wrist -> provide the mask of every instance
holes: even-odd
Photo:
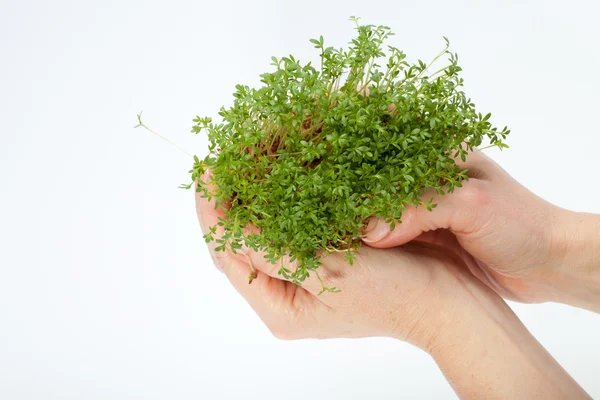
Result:
[[[457,280],[457,285],[450,289],[455,293],[451,298],[446,296],[445,308],[441,308],[443,317],[441,318],[435,335],[425,350],[436,360],[440,357],[444,357],[457,351],[461,352],[466,349],[471,341],[476,341],[485,329],[490,330],[492,326],[504,325],[506,321],[516,317],[512,311],[500,296],[487,286],[462,271],[451,268],[449,270]]]
[[[512,315],[512,311],[497,294],[469,273],[462,260],[454,260],[453,254],[444,251],[445,260],[438,259],[433,266],[429,285],[427,290],[420,293],[418,304],[419,310],[412,315],[413,326],[407,335],[405,331],[392,335],[397,339],[409,342],[433,356],[438,348],[445,348],[447,344],[469,335],[470,316],[483,313],[498,319],[504,318],[504,314],[508,313]],[[434,253],[440,250],[432,248],[430,252]],[[478,315],[475,319],[480,320]]]
[[[438,335],[436,341],[427,349],[460,398],[544,398],[548,399],[561,398],[589,398],[583,390],[535,339],[503,300],[489,288],[476,282],[465,282],[464,289],[460,294],[453,323],[444,330],[444,335]]]
[[[422,243],[405,245],[404,250],[409,252],[415,245],[420,251],[427,250],[427,259],[420,259],[420,269],[427,274],[427,284],[423,286],[423,290],[412,292],[416,296],[410,298],[410,307],[403,306],[404,311],[397,328],[392,331],[391,337],[408,342],[428,353],[450,332],[462,312],[463,292],[467,286],[480,284],[475,278],[465,273],[464,267],[461,260],[454,260],[455,256],[451,253],[437,246]]]
[[[568,211],[564,210],[559,219],[559,224],[563,232],[554,245],[554,266],[548,270],[545,279],[552,292],[549,300],[587,309],[600,313],[600,215]]]

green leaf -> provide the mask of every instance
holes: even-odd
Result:
[[[218,112],[219,120],[195,116],[191,132],[206,135],[209,153],[204,160],[194,156],[190,183],[180,187],[191,189],[207,169],[211,171],[211,187],[200,181],[196,189],[201,197],[214,202],[214,208],[226,216],[210,227],[205,240],[214,243],[217,250],[239,252],[243,245],[264,253],[267,261],[274,264],[282,277],[300,285],[322,266],[321,255],[343,251],[347,264],[353,263],[361,242],[359,238],[370,215],[387,221],[392,231],[402,220],[402,212],[410,205],[422,205],[431,212],[437,207],[432,200],[421,200],[422,193],[436,193],[441,196],[459,189],[468,177],[456,164],[457,159],[467,160],[469,153],[461,148],[463,142],[471,149],[487,144],[504,150],[509,128],[499,130],[490,123],[491,114],[481,113],[462,89],[464,85],[457,54],[448,51],[449,41],[444,36],[445,46],[429,65],[422,61],[413,62],[400,50],[386,44],[393,32],[383,25],[364,25],[352,16],[356,29],[353,37],[345,48],[324,47],[324,36],[309,40],[317,50],[321,66],[317,68],[290,55],[282,58],[271,57],[273,69],[261,75],[259,86],[236,85],[231,104]],[[322,282],[322,293],[340,291]]]

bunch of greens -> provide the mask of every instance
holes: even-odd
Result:
[[[213,226],[205,236],[207,242],[216,241],[218,252],[229,248],[234,253],[244,246],[265,252],[269,262],[281,264],[280,275],[299,284],[320,267],[322,257],[332,252],[345,252],[347,261],[351,264],[367,220],[372,216],[384,218],[394,230],[408,204],[414,204],[432,210],[435,206],[431,199],[421,199],[424,190],[433,189],[440,194],[451,192],[467,178],[466,171],[459,169],[454,160],[468,157],[468,152],[487,138],[492,146],[507,147],[502,141],[510,131],[505,128],[501,131],[489,124],[490,114],[482,115],[460,89],[463,84],[457,55],[448,50],[449,43],[430,63],[409,63],[401,50],[390,45],[384,53],[384,41],[393,34],[387,26],[362,25],[353,16],[357,33],[347,49],[326,47],[322,37],[309,40],[320,53],[320,65],[303,64],[292,56],[272,59],[273,71],[261,75],[262,88],[254,89],[237,84],[233,105],[218,112],[223,121],[215,124],[211,118],[195,117],[192,132],[206,131],[210,142],[208,155],[202,160],[195,157],[189,188],[197,184],[197,191],[226,210],[226,217],[218,222],[225,234],[216,238],[217,226]],[[444,55],[448,60],[438,70],[430,71],[430,67]],[[288,255],[298,266],[291,269],[281,260]],[[199,179],[210,168],[209,183]],[[323,291],[337,291],[324,285]]]

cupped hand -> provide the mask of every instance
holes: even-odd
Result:
[[[336,253],[322,258],[322,266],[318,269],[320,280],[314,272],[300,287],[278,276],[279,265],[273,265],[259,252],[248,250],[244,252],[214,252],[214,246],[209,245],[214,262],[256,312],[275,336],[281,339],[289,339],[388,336],[406,341],[430,353],[460,398],[479,398],[482,392],[489,398],[587,398],[586,394],[529,333],[502,299],[473,275],[457,253],[422,240],[385,250],[364,246],[357,251],[353,266],[348,265],[343,256]],[[200,223],[205,233],[221,219],[226,217],[224,211],[197,194],[196,201]],[[320,294],[323,284],[340,288],[341,292]],[[294,265],[283,259],[283,265],[290,270]],[[248,277],[255,272],[257,277],[249,284]]]
[[[495,297],[493,292],[477,281],[457,257],[446,251],[428,243],[415,243],[398,248],[382,250],[364,246],[358,250],[353,266],[349,265],[342,254],[332,254],[322,259],[323,266],[318,269],[319,277],[314,273],[300,286],[285,280],[277,274],[281,265],[274,265],[265,259],[263,254],[250,249],[243,252],[215,252],[210,244],[213,260],[252,307],[275,336],[284,339],[385,336],[405,340],[427,351],[460,313],[461,308],[475,289],[480,294],[482,288]],[[224,210],[196,194],[197,211],[203,231],[217,224],[219,217],[225,218]],[[326,286],[339,288],[342,292],[318,294],[322,288],[321,279]],[[249,285],[248,278],[254,268],[258,276]],[[285,266],[290,270],[295,266],[284,259]]]
[[[474,275],[505,298],[525,302],[540,302],[552,300],[554,288],[549,277],[563,265],[567,248],[567,211],[553,205],[533,194],[517,182],[493,161],[479,150],[469,154],[466,162],[458,165],[467,169],[470,179],[452,193],[443,196],[431,195],[438,206],[431,212],[422,207],[408,207],[402,217],[402,222],[392,232],[384,221],[374,218],[368,224],[364,241],[373,248],[392,248],[414,240],[434,243],[450,249],[462,259]]]

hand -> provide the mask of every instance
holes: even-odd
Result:
[[[378,250],[365,246],[357,252],[354,265],[350,267],[342,254],[333,254],[323,259],[323,265],[318,271],[320,279],[329,287],[335,286],[341,289],[341,293],[328,293],[318,296],[323,286],[314,272],[300,287],[281,278],[277,273],[280,267],[269,263],[262,254],[249,249],[245,253],[215,252],[211,249],[214,261],[258,314],[275,336],[284,339],[385,336],[406,340],[421,348],[427,349],[435,339],[437,334],[460,306],[453,307],[457,294],[465,290],[463,280],[474,280],[466,269],[457,267],[458,260],[431,245],[423,244],[413,244],[401,249]],[[215,210],[213,204],[196,194],[197,210],[202,228],[206,233],[208,227],[216,225],[219,217],[225,217],[223,209]],[[253,267],[257,270],[257,277],[250,285],[247,281]],[[294,265],[285,260],[286,267],[293,269]],[[455,275],[466,275],[460,278]]]
[[[600,297],[584,300],[575,292],[581,292],[577,285],[590,280],[578,275],[577,269],[586,270],[593,264],[593,240],[600,243],[600,228],[593,233],[593,216],[587,216],[588,224],[580,222],[582,215],[559,208],[539,198],[517,182],[483,153],[477,151],[469,154],[466,163],[458,163],[464,168],[468,169],[469,181],[453,193],[442,196],[431,195],[438,206],[431,212],[422,207],[409,207],[402,217],[402,222],[392,233],[385,222],[375,219],[369,222],[364,241],[373,248],[390,248],[415,240],[433,243],[444,246],[456,253],[479,279],[505,298],[525,302],[562,301],[592,309]],[[600,272],[600,260],[597,260],[595,291],[600,295],[600,281],[597,277]],[[584,256],[591,251],[590,257]],[[600,221],[594,223],[600,227]]]
[[[218,252],[211,251],[215,263],[248,302],[276,337],[284,339],[387,336],[407,341],[431,354],[458,395],[465,398],[478,398],[485,392],[487,398],[587,398],[586,394],[529,333],[510,309],[494,292],[476,279],[456,255],[429,243],[412,243],[399,248],[383,250],[366,247],[359,248],[353,266],[349,266],[342,255],[334,254],[324,258],[319,274],[326,285],[341,288],[343,292],[318,295],[323,286],[314,273],[300,287],[277,276],[278,267],[267,262],[262,254],[249,250],[244,253]],[[223,211],[196,194],[198,216],[204,231],[225,216]],[[255,267],[257,278],[249,285],[248,278]],[[294,268],[285,259],[286,268]]]

